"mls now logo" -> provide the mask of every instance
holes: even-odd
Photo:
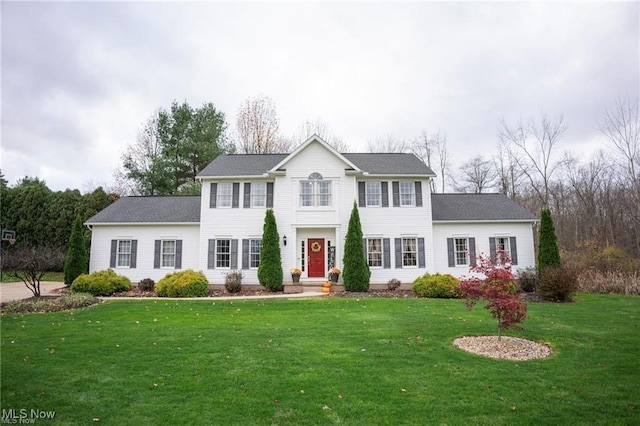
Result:
[[[2,409],[2,417],[0,421],[3,424],[34,424],[39,419],[53,419],[55,416],[55,411],[47,411],[32,409]]]

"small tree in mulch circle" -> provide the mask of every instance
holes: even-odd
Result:
[[[471,266],[470,272],[483,275],[463,279],[458,286],[461,296],[465,299],[464,302],[469,310],[480,300],[487,300],[486,308],[498,322],[498,338],[500,339],[502,330],[508,328],[518,328],[518,324],[526,320],[527,310],[526,305],[521,298],[521,293],[517,292],[514,275],[511,270],[511,260],[507,253],[501,252],[498,257],[503,262],[499,265],[494,264],[488,256],[477,256],[478,263]]]

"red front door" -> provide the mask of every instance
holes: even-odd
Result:
[[[324,262],[325,256],[325,246],[324,239],[308,239],[308,277],[325,277],[325,266]]]

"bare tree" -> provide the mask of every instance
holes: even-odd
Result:
[[[369,140],[367,144],[367,148],[368,152],[376,153],[402,153],[411,152],[412,148],[411,144],[405,139],[400,139],[396,138],[393,134],[389,134],[384,137],[378,137],[373,140]]]
[[[520,192],[524,174],[518,166],[511,146],[505,141],[498,141],[498,154],[494,158],[494,167],[496,171],[497,179],[497,184],[500,192],[506,195],[513,200],[518,200],[520,197]]]
[[[292,135],[287,143],[290,147],[294,147],[298,146],[304,142],[310,137],[315,134],[337,151],[341,153],[349,152],[350,150],[349,146],[339,137],[334,134],[330,129],[328,124],[321,119],[319,118],[312,121],[307,119],[299,128],[297,132]]]
[[[436,150],[438,158],[438,165],[441,178],[441,192],[444,193],[445,191],[445,183],[448,176],[448,172],[450,167],[450,162],[449,153],[447,147],[447,138],[445,133],[438,132],[432,136]]]
[[[446,142],[446,134],[439,131],[430,135],[425,129],[418,137],[414,139],[410,147],[411,151],[417,156],[422,159],[425,164],[434,171],[437,169],[440,173],[441,181],[441,192],[445,193],[445,184],[450,166],[450,160]],[[435,180],[430,180],[431,192],[435,193],[437,190]]]
[[[23,246],[2,253],[2,269],[5,271],[10,271],[10,275],[23,281],[26,287],[33,293],[34,297],[41,297],[40,282],[43,277],[48,271],[62,267],[65,260],[65,256],[61,248]]]
[[[494,186],[498,176],[491,161],[484,159],[480,154],[465,163],[458,168],[459,176],[458,182],[453,186],[457,191],[466,192],[481,193]]]
[[[279,121],[274,102],[268,97],[261,95],[255,98],[245,100],[238,112],[236,120],[236,128],[238,140],[237,143],[239,152],[247,154],[286,153],[290,147],[290,142],[280,136]]]
[[[531,120],[526,124],[521,120],[513,126],[510,126],[502,119],[499,135],[499,140],[503,143],[508,143],[515,147],[513,154],[517,165],[527,178],[543,206],[549,206],[549,197],[550,185],[554,172],[562,162],[554,159],[554,152],[567,128],[563,121],[562,115],[553,120],[542,114],[539,121]]]

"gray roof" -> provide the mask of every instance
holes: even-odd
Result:
[[[371,174],[390,175],[435,175],[435,173],[413,154],[401,153],[346,153],[342,155],[363,171]],[[199,173],[197,177],[223,177],[246,176],[260,176],[273,168],[290,154],[232,154],[219,156]]]
[[[200,221],[200,208],[201,196],[152,196],[136,197],[125,197],[121,198],[88,220],[86,224],[107,223],[193,223],[198,224]]]
[[[486,193],[480,194],[463,193],[461,194],[431,194],[433,221],[475,221],[516,220],[532,221],[537,220],[536,216],[503,194],[490,194]]]

